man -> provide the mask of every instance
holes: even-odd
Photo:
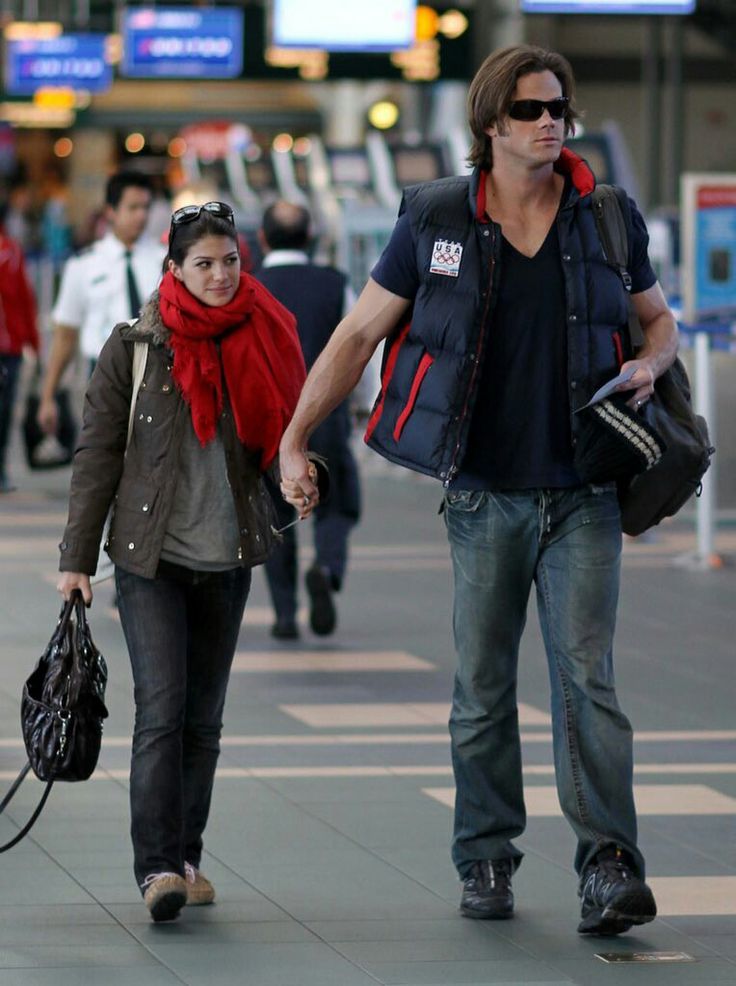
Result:
[[[345,274],[331,267],[312,264],[307,253],[310,237],[310,214],[305,207],[285,201],[279,201],[266,208],[258,240],[264,255],[262,267],[256,276],[281,303],[294,314],[307,368],[312,366],[354,299]],[[342,587],[347,563],[349,534],[360,515],[360,492],[358,472],[350,446],[351,420],[347,401],[342,401],[311,435],[310,448],[328,461],[330,472],[330,494],[327,502],[316,507],[314,528],[315,562],[304,577],[310,602],[310,626],[317,635],[329,635],[334,631],[337,617],[333,594]],[[267,579],[276,617],[271,633],[277,639],[297,639],[297,543],[295,527],[283,530],[283,542],[271,555],[265,565]],[[274,497],[281,528],[293,521],[293,513],[276,492]]]
[[[444,481],[444,512],[454,568],[454,632],[458,661],[450,725],[456,796],[453,858],[463,884],[461,912],[471,918],[504,918],[513,915],[512,875],[523,857],[512,841],[525,827],[516,690],[518,648],[532,581],[535,585],[550,672],[556,778],[561,806],[577,837],[576,868],[582,905],[581,933],[616,934],[653,919],[657,907],[645,881],[632,794],[632,730],[614,695],[612,645],[619,580],[621,532],[615,485],[586,486],[577,474],[575,450],[582,408],[600,384],[627,368],[630,414],[651,395],[655,380],[674,359],[677,343],[676,324],[648,262],[646,227],[632,203],[631,271],[633,300],[646,340],[633,360],[626,338],[627,298],[620,276],[604,260],[589,200],[595,179],[583,160],[562,147],[576,119],[572,70],[563,56],[522,44],[491,53],[471,84],[468,101],[474,174],[407,188],[394,234],[362,294],[311,371],[280,453],[284,489],[313,498],[302,451],[309,433],[350,388],[376,345],[389,335],[381,397],[368,425],[367,441],[387,457]]]
[[[130,170],[111,175],[106,187],[106,218],[109,225],[108,232],[87,250],[69,260],[64,268],[58,298],[52,314],[53,335],[41,392],[38,416],[39,425],[47,433],[54,434],[57,427],[57,411],[54,395],[63,374],[79,347],[92,368],[112,328],[121,321],[137,317],[141,307],[158,283],[166,248],[144,235],[152,197],[150,181],[145,175]]]

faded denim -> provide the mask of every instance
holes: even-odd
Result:
[[[574,864],[579,874],[601,848],[613,844],[627,851],[636,874],[644,878],[644,861],[637,847],[637,829],[633,795],[632,730],[615,697],[612,650],[620,578],[621,526],[615,486],[570,489],[501,492],[453,491],[446,494],[444,514],[451,548],[455,586],[453,625],[458,661],[450,726],[456,797],[453,860],[462,878],[475,860],[511,858],[517,866],[523,855],[511,841],[523,832],[526,824],[517,705],[518,651],[532,583],[536,585],[538,608],[549,668],[555,768],[559,801],[579,841]]]

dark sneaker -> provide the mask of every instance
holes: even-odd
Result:
[[[477,861],[473,866],[469,874],[464,880],[460,908],[461,913],[467,917],[479,919],[505,919],[513,917],[514,899],[511,885],[512,861],[507,859]]]
[[[310,600],[310,625],[314,633],[321,636],[330,635],[334,631],[337,620],[336,612],[332,596],[332,585],[329,573],[315,564],[306,574],[305,581]]]
[[[175,919],[187,901],[188,891],[186,880],[178,874],[171,872],[162,872],[149,875],[141,885],[144,901],[154,922],[158,923]]]
[[[281,640],[298,640],[300,635],[298,627],[296,623],[293,619],[278,619],[271,628],[271,635],[274,639]]]
[[[626,932],[634,925],[641,925],[652,921],[656,915],[656,904],[651,890],[646,883],[634,874],[620,849],[600,853],[595,862],[584,871],[578,892],[582,902],[581,914],[582,919],[578,927],[578,933],[611,936]]]

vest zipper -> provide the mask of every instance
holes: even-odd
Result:
[[[466,394],[463,409],[459,419],[457,438],[450,465],[445,479],[442,486],[447,490],[458,470],[455,464],[460,449],[463,424],[467,415],[470,401],[479,367],[483,344],[484,333],[492,296],[495,267],[496,241],[496,228],[494,223],[491,223],[491,257],[489,269],[489,277],[486,301],[483,312],[476,351],[474,358],[474,366]]]

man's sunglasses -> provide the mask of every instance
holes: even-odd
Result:
[[[509,117],[516,120],[528,122],[535,121],[541,118],[546,109],[553,120],[559,120],[563,118],[567,110],[569,101],[567,97],[562,96],[547,101],[532,99],[517,100],[511,103],[508,112]]]
[[[225,203],[217,201],[211,201],[201,205],[190,205],[184,206],[176,210],[172,215],[171,222],[172,228],[195,221],[205,211],[213,215],[226,220],[234,225],[234,213],[232,208]]]

